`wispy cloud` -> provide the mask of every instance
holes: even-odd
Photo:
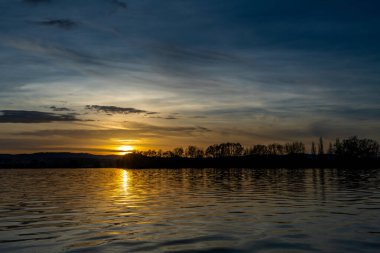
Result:
[[[99,112],[101,112],[109,114],[149,114],[147,115],[155,114],[159,114],[156,112],[151,112],[144,110],[128,107],[107,106],[95,105],[86,105],[85,109],[94,111]]]
[[[100,59],[98,58],[75,49],[72,49],[66,46],[54,43],[43,41],[36,39],[25,39],[18,37],[4,37],[0,42],[9,47],[21,50],[40,55],[45,55],[57,58],[61,60],[68,60],[80,64],[86,64],[102,66],[105,63]]]
[[[80,121],[76,116],[75,114],[58,114],[45,112],[35,111],[13,110],[3,110],[1,111],[0,112],[0,123],[48,123],[60,121],[70,121],[68,122],[76,121]]]
[[[72,20],[68,19],[49,19],[49,20],[34,22],[37,24],[47,26],[55,27],[63,29],[69,30],[73,28],[78,25],[78,23]]]
[[[42,137],[57,136],[73,138],[82,138],[99,139],[120,137],[127,136],[135,138],[147,137],[152,138],[161,138],[171,136],[180,136],[196,135],[210,132],[210,130],[204,127],[198,126],[171,126],[147,124],[138,122],[129,121],[124,123],[125,127],[121,129],[69,129],[65,130],[61,129],[53,129],[47,130],[31,131],[19,133],[16,135],[35,136]]]
[[[130,121],[126,121],[124,124],[127,129],[134,129],[147,132],[163,133],[161,134],[173,132],[184,133],[209,132],[211,131],[211,130],[207,128],[199,126],[167,126],[163,125],[163,126],[149,124],[138,122]]]
[[[72,110],[66,107],[62,107],[50,106],[49,108],[54,111],[59,112],[68,111],[72,111]]]
[[[163,119],[170,120],[174,120],[179,119],[177,117],[173,116],[168,116]]]

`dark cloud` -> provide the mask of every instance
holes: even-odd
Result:
[[[128,108],[112,106],[108,106],[92,105],[86,105],[85,109],[110,114],[150,114],[148,115],[155,114],[159,114],[156,112],[151,112],[134,108]]]
[[[69,30],[73,28],[78,25],[78,23],[72,20],[68,19],[51,19],[44,21],[34,22],[40,25],[55,27],[63,29]]]
[[[0,123],[47,123],[59,121],[78,121],[80,120],[76,118],[75,114],[58,114],[45,112],[35,111],[13,110],[3,110],[1,111],[0,112]]]
[[[49,108],[54,111],[58,112],[69,111],[73,111],[70,109],[65,107],[61,107],[51,106]]]
[[[174,120],[179,119],[177,117],[173,116],[170,116],[163,118],[169,120]]]
[[[171,115],[167,116],[148,116],[148,118],[161,119],[171,120],[175,120],[179,118],[178,117]]]

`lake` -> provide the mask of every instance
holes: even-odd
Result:
[[[232,252],[380,252],[380,170],[307,169],[120,169],[18,169],[0,170],[0,252],[49,252]]]

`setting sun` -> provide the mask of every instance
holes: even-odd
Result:
[[[134,150],[133,146],[125,145],[119,147],[116,149],[120,151],[118,152],[122,155],[124,155],[130,153]]]

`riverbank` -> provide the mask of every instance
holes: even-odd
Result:
[[[212,158],[208,157],[197,158],[175,157],[150,157],[137,154],[131,154],[123,156],[111,155],[97,155],[82,153],[37,153],[35,154],[0,155],[0,168],[107,168],[111,167],[128,168],[380,168],[380,158],[360,158],[331,155],[311,155],[307,154],[281,155],[257,155],[243,156],[221,157]]]

